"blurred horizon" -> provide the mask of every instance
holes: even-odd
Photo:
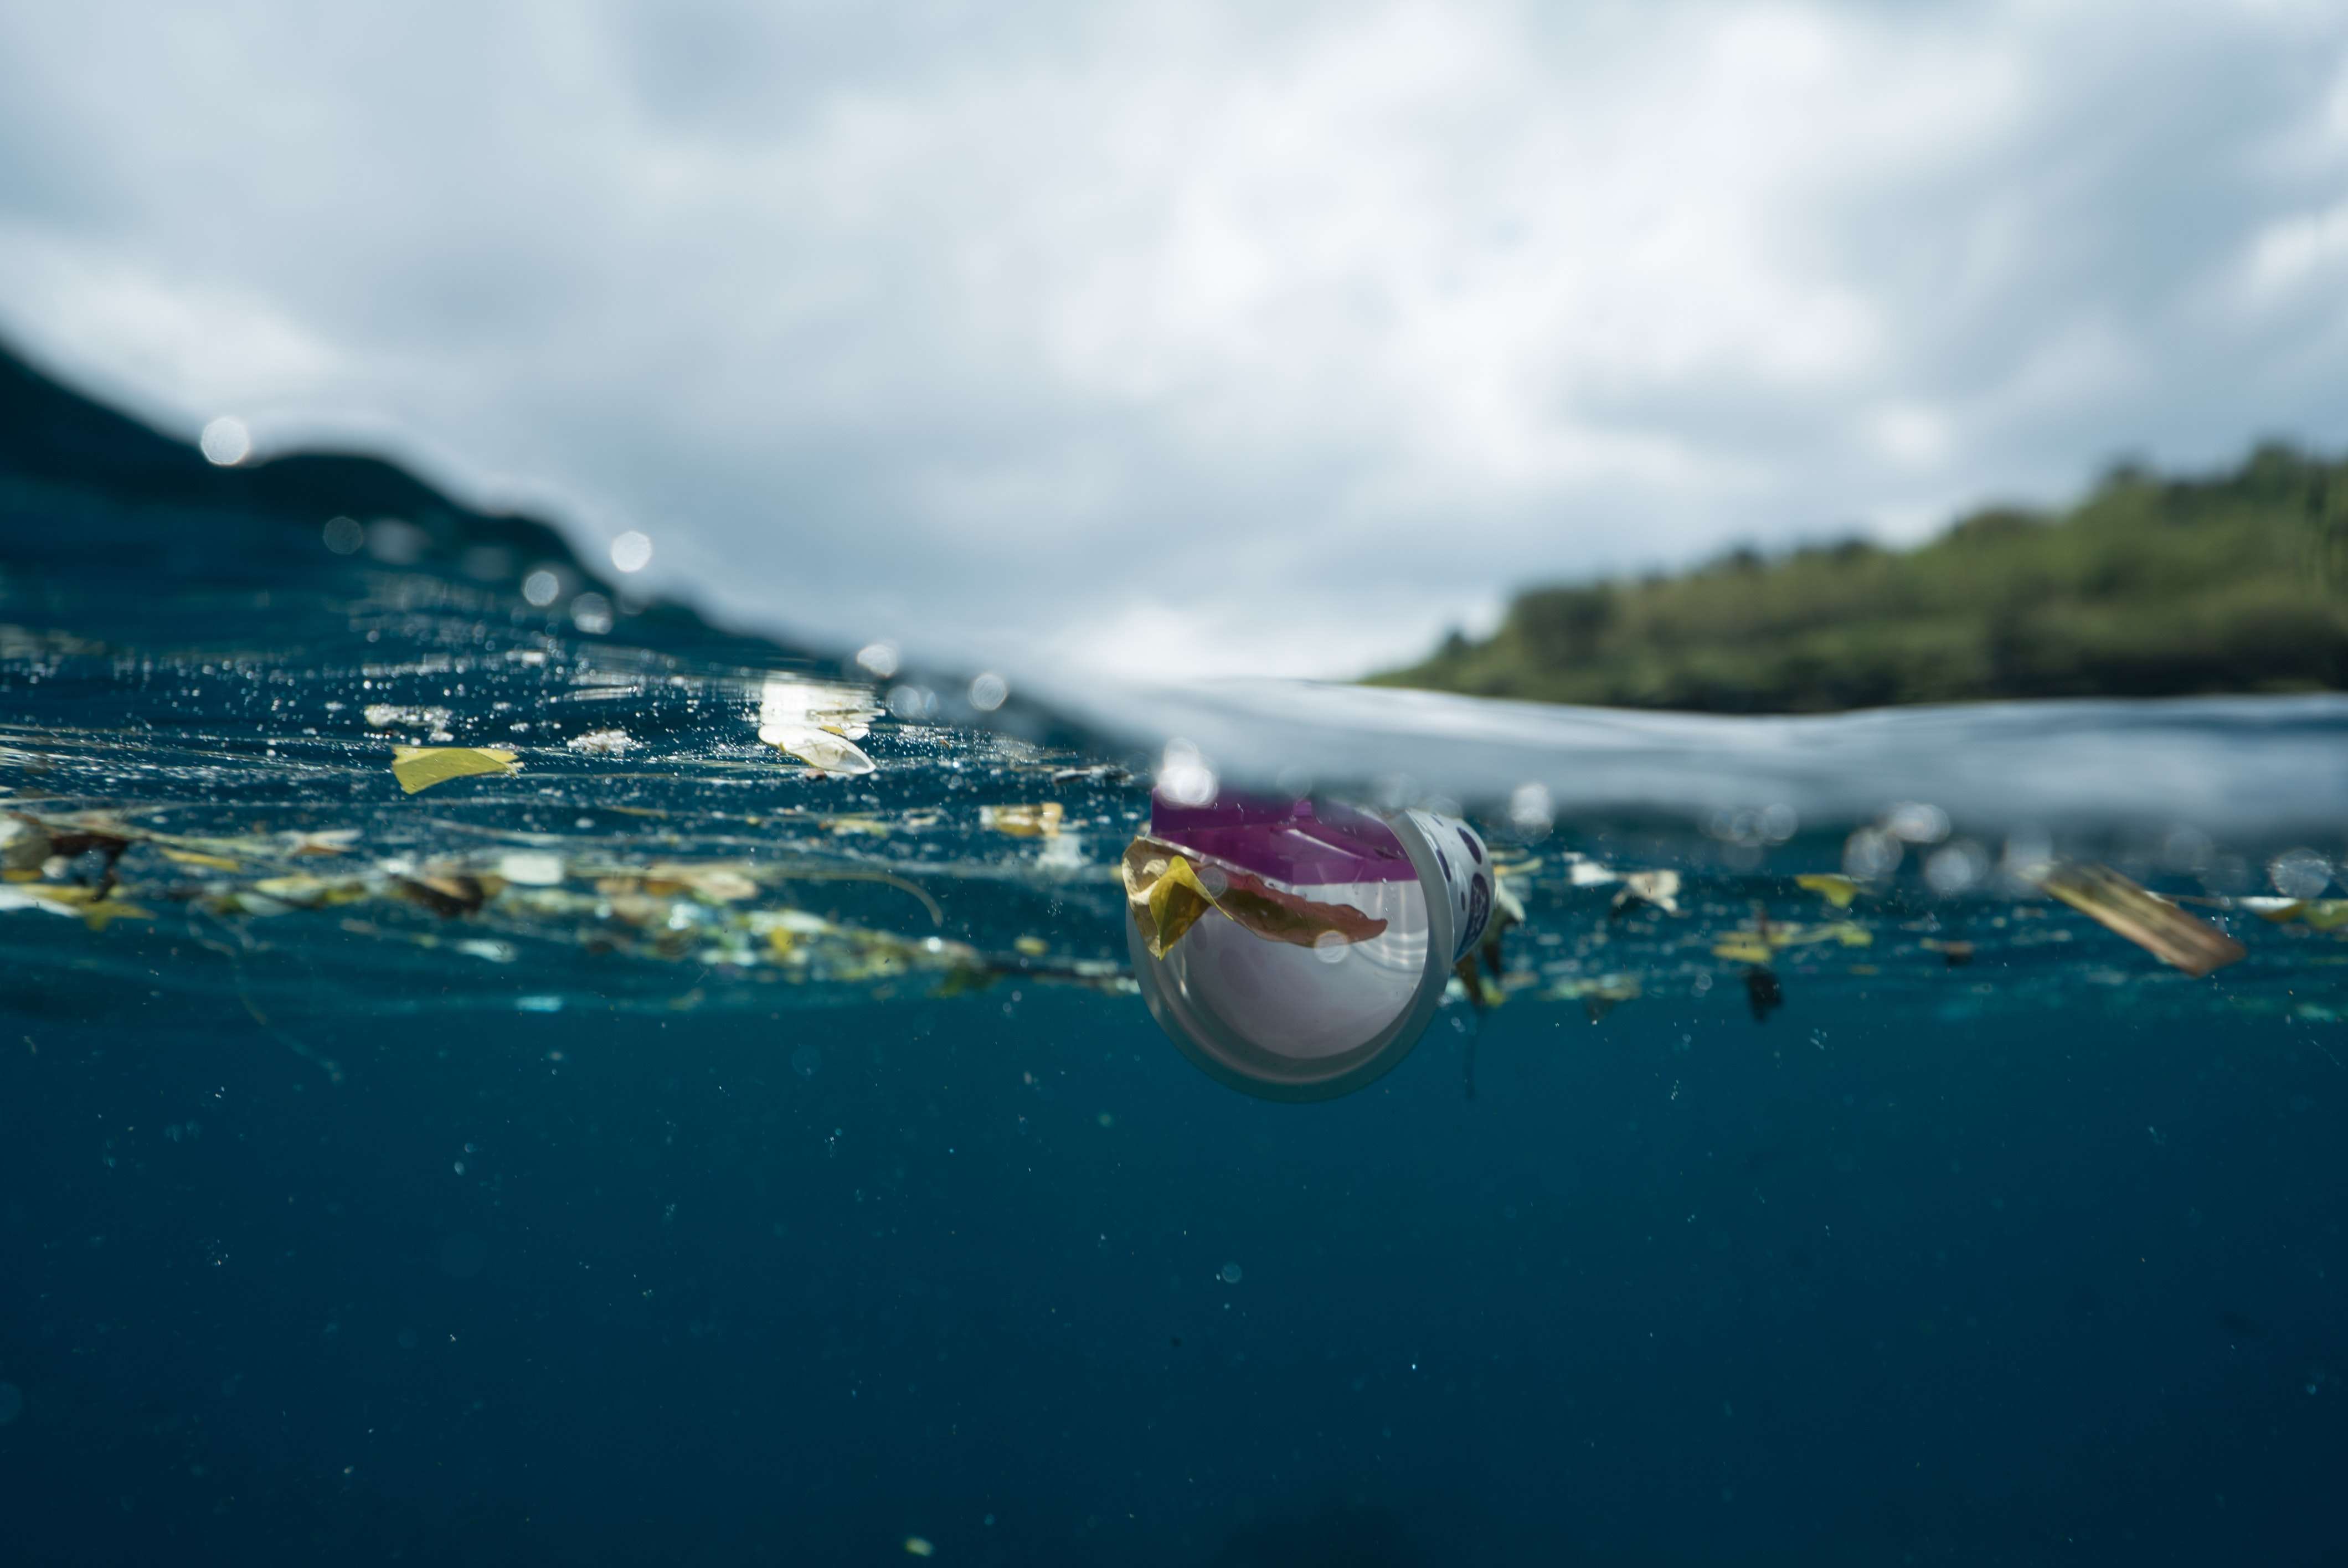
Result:
[[[1908,546],[1989,505],[2067,506],[2119,460],[2168,474],[2216,472],[2266,438],[2335,452],[2348,426],[2348,14],[2281,2],[2227,7],[1986,5],[1931,13],[1856,5],[1035,11],[928,6],[903,26],[818,6],[309,14],[263,5],[208,18],[103,5],[0,18],[0,337],[77,386],[187,439],[224,415],[249,431],[254,457],[314,448],[378,452],[475,506],[547,515],[594,561],[624,532],[652,540],[644,582],[737,626],[848,649],[885,639],[927,657],[1145,678],[1243,672],[1351,677],[1425,659],[1447,630],[1494,631],[1512,594],[1854,535]]]

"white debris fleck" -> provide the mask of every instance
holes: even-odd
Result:
[[[608,756],[622,755],[642,744],[621,729],[604,729],[587,733],[571,738],[566,743],[568,749],[585,755]]]
[[[566,876],[564,863],[560,856],[544,851],[517,851],[505,854],[498,863],[498,874],[508,882],[522,886],[551,886],[559,885]]]

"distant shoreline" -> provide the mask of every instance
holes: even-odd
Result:
[[[2111,471],[2081,502],[2059,511],[1984,508],[1921,547],[1895,551],[1859,538],[1771,557],[1740,549],[1683,573],[1530,589],[1519,593],[1490,638],[1452,637],[1424,662],[1367,677],[1372,684],[1591,705],[1742,713],[1818,712],[1916,703],[2036,698],[2251,694],[2348,689],[2348,460],[2328,460],[2270,443],[2229,472],[2199,478],[2166,478],[2130,466]]]

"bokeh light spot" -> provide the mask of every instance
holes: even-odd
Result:
[[[635,573],[644,569],[652,559],[654,551],[652,540],[643,532],[631,529],[621,534],[611,542],[610,558],[614,569],[623,573]]]
[[[242,462],[251,453],[252,445],[248,428],[241,419],[227,415],[213,419],[203,427],[200,436],[200,447],[206,459],[217,466],[234,466]]]

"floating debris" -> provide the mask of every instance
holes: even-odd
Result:
[[[1865,885],[1849,876],[1837,874],[1803,874],[1795,878],[1797,886],[1819,895],[1837,909],[1848,908]]]
[[[1940,953],[1945,965],[1951,968],[1970,966],[1975,955],[1975,946],[1972,941],[1958,939],[1944,940],[1927,938],[1920,943],[1924,949]]]
[[[2246,909],[2271,924],[2302,923],[2318,931],[2330,931],[2348,926],[2348,899],[2321,900],[2247,896],[2234,900],[2234,907]]]
[[[1616,918],[1640,906],[1651,907],[1667,915],[1676,916],[1682,913],[1676,899],[1682,886],[1681,874],[1674,870],[1654,870],[1629,874],[1622,877],[1622,888],[1613,898],[1611,915]]]
[[[424,707],[376,703],[365,707],[364,716],[367,725],[376,728],[405,728],[424,730],[431,742],[446,742],[455,738],[448,727],[454,720],[452,711],[444,707]]]
[[[1849,920],[1810,926],[1769,920],[1756,911],[1754,923],[1720,939],[1711,949],[1715,957],[1746,964],[1765,964],[1775,953],[1789,948],[1814,945],[1832,941],[1846,947],[1870,947],[1875,936],[1867,928]]]
[[[1065,809],[1060,802],[1047,802],[1040,804],[1011,804],[981,806],[981,823],[984,828],[1013,837],[1056,837],[1059,835]]]
[[[2189,975],[2199,979],[2244,958],[2248,949],[2222,931],[2153,894],[2111,868],[2092,863],[2053,866],[2037,879],[2043,890]]]
[[[113,919],[150,919],[154,917],[149,910],[112,896],[112,890],[72,885],[43,885],[36,887],[0,886],[0,910],[39,909],[49,913],[79,917],[92,931],[103,930]]]
[[[1375,938],[1386,929],[1386,923],[1349,906],[1313,902],[1272,887],[1248,874],[1220,866],[1205,866],[1171,846],[1139,836],[1128,845],[1120,866],[1129,907],[1150,953],[1160,959],[1210,908],[1264,938],[1310,948],[1329,940],[1350,944]]]
[[[458,777],[507,774],[516,771],[517,753],[500,749],[458,747],[440,748],[401,746],[394,748],[393,772],[403,791],[410,794]]]
[[[850,740],[824,730],[802,726],[772,725],[760,727],[759,737],[763,742],[795,757],[824,774],[841,776],[861,776],[877,771],[874,762]]]
[[[558,886],[565,878],[565,865],[561,856],[545,851],[516,851],[505,854],[499,858],[497,867],[499,876],[508,883],[526,886]]]
[[[866,688],[846,684],[773,678],[761,686],[757,734],[760,741],[803,761],[821,773],[840,776],[860,776],[876,772],[876,764],[854,742],[869,734],[870,722],[881,713]]]
[[[623,730],[614,728],[589,732],[572,737],[565,743],[567,749],[583,755],[601,756],[622,755],[642,745]]]
[[[1612,974],[1599,977],[1567,980],[1551,987],[1546,994],[1554,999],[1581,1001],[1591,1023],[1597,1024],[1621,1003],[1636,999],[1643,995],[1643,981],[1639,976],[1629,974]]]
[[[335,856],[349,853],[360,835],[358,829],[331,829],[327,830],[290,830],[279,834],[276,839],[284,853],[295,856]]]
[[[1765,1022],[1770,1014],[1784,1005],[1783,987],[1774,971],[1763,965],[1754,965],[1746,969],[1743,979],[1751,1015],[1756,1023]]]
[[[36,819],[12,815],[0,815],[0,871],[36,876],[54,852],[49,835]]]
[[[235,873],[242,868],[241,863],[232,858],[201,851],[159,845],[160,852],[169,862],[188,866]]]

